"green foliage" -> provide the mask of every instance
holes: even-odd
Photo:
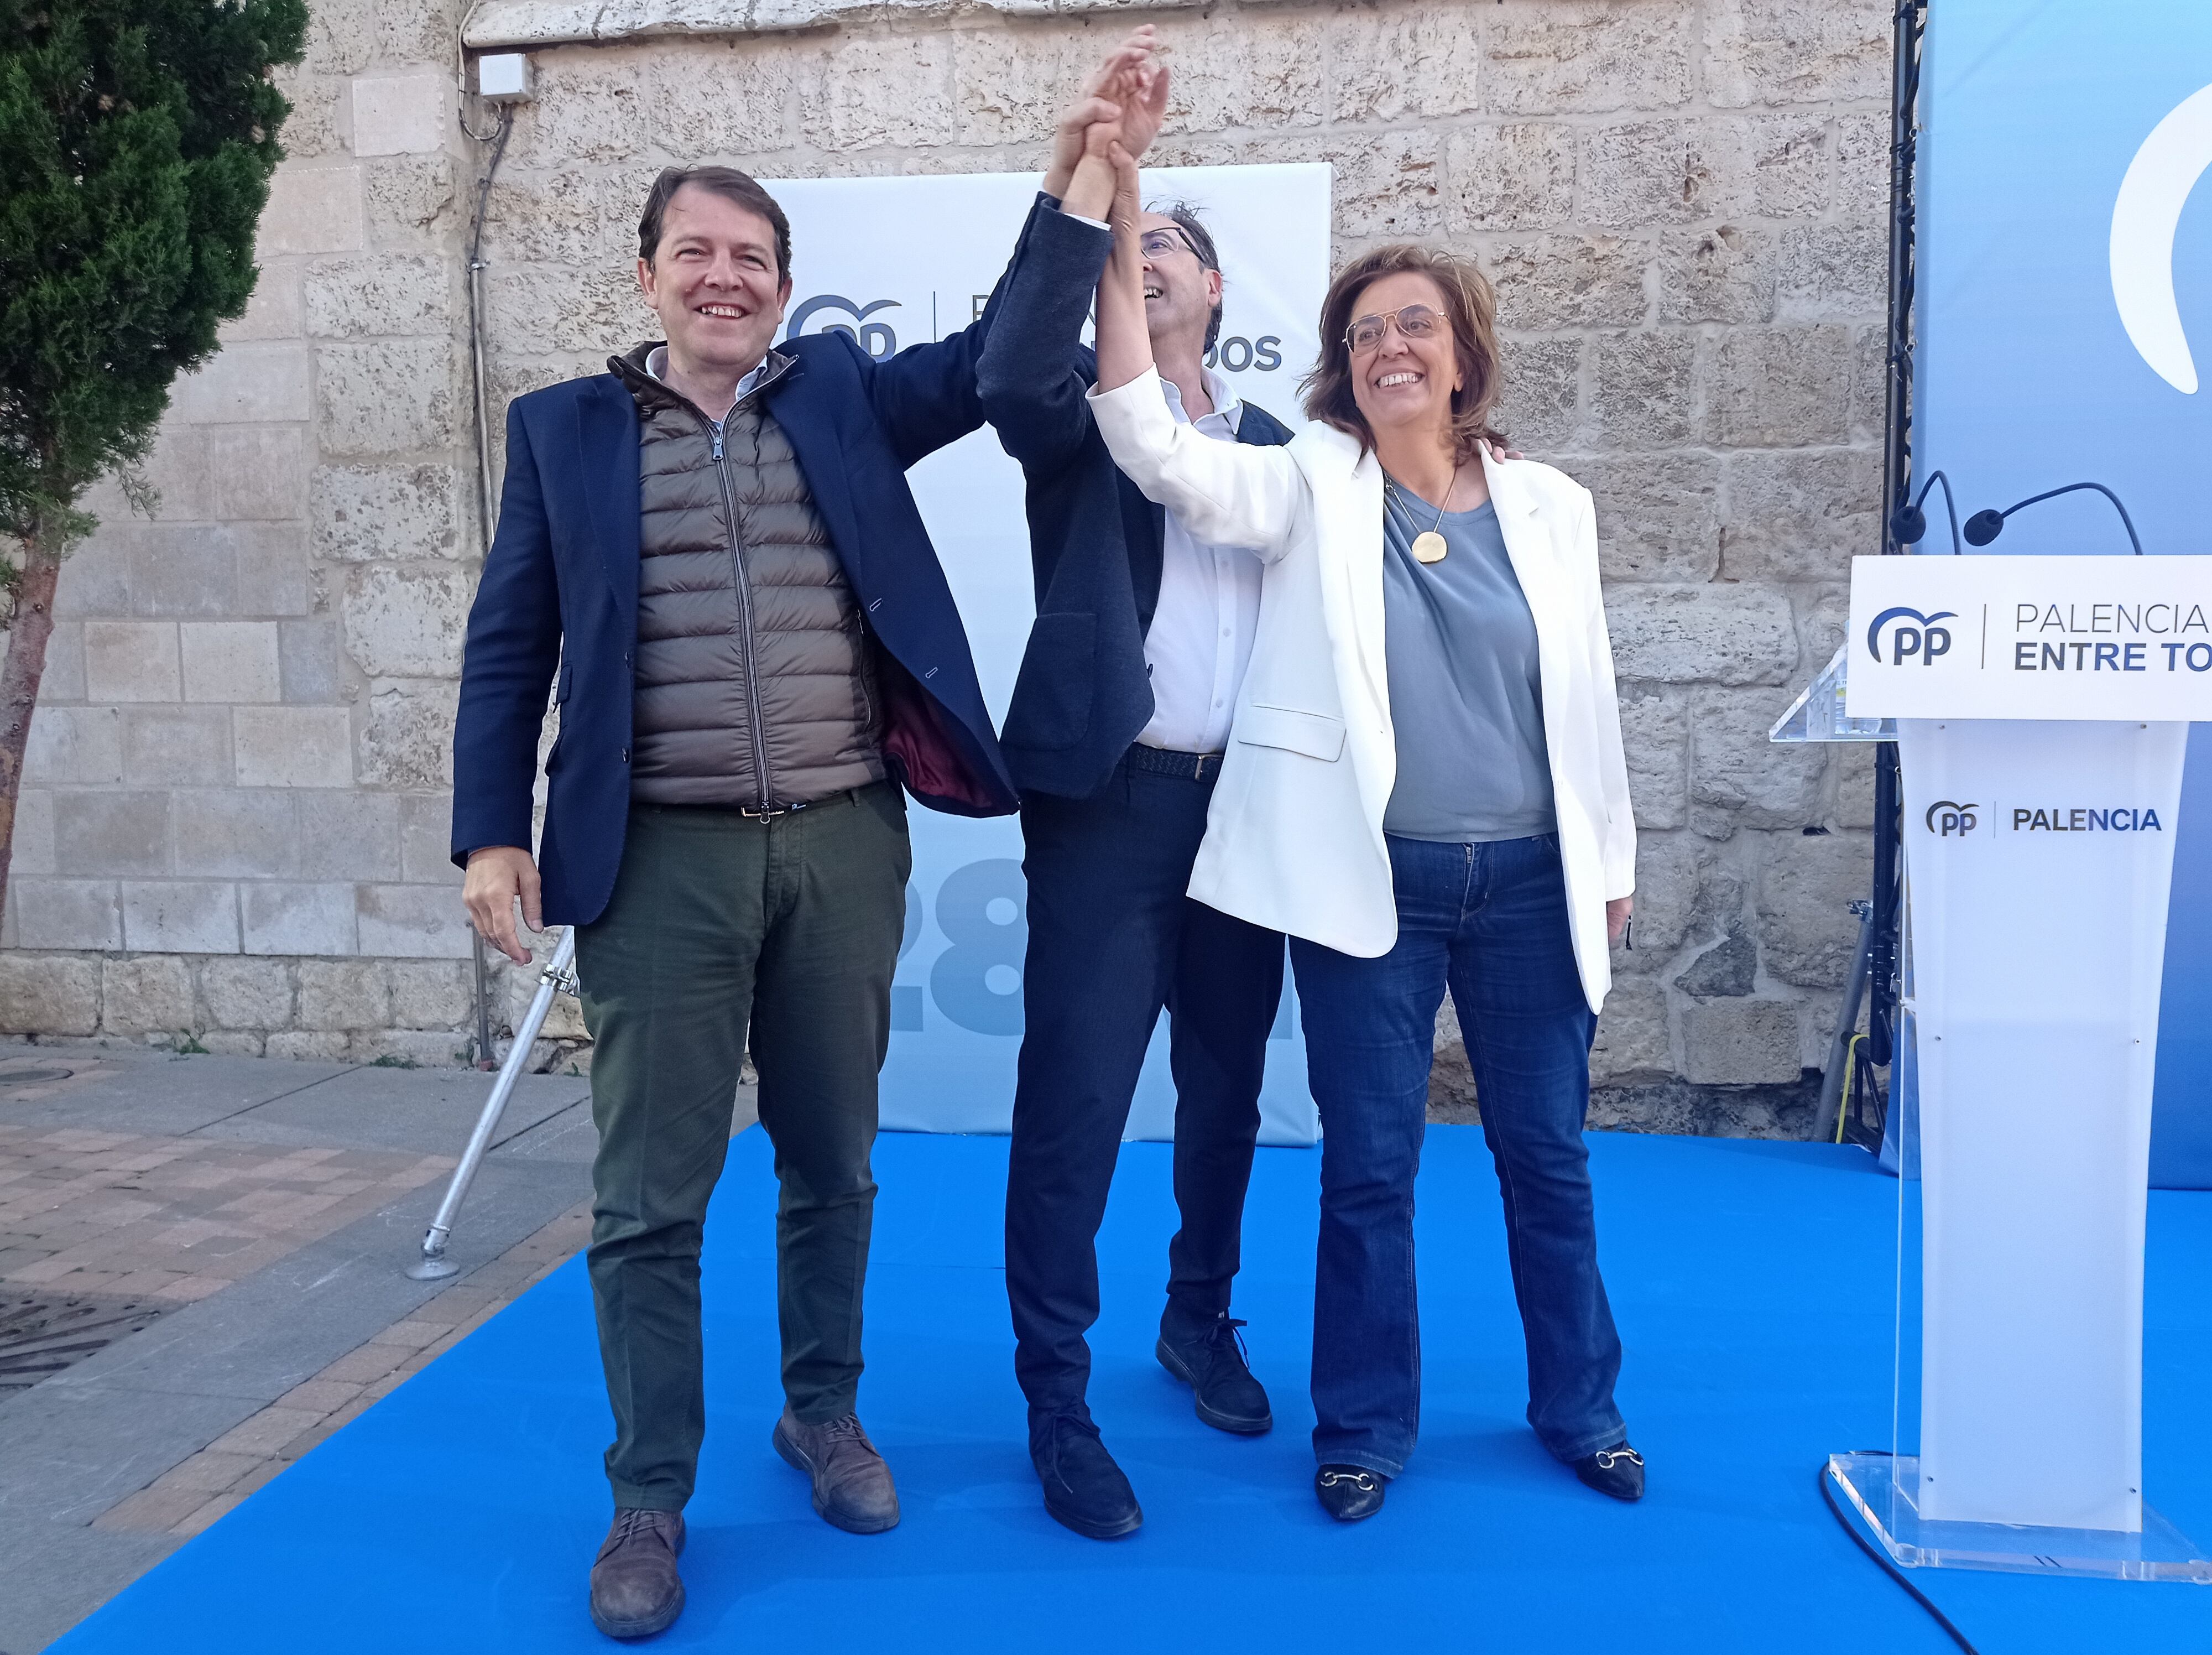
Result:
[[[374,1059],[370,1067],[411,1070],[422,1067],[416,1060],[395,1053],[385,1053]]]
[[[307,22],[305,0],[0,0],[0,533],[36,541],[51,554],[91,526],[73,503],[99,477],[143,457],[176,377],[215,353],[218,322],[240,313],[254,286],[254,232],[281,150],[276,133],[290,106],[266,76],[270,66],[299,59]]]

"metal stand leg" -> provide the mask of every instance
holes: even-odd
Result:
[[[1844,1080],[1850,1044],[1855,1034],[1869,984],[1875,918],[1873,904],[1862,900],[1850,904],[1862,921],[1855,956],[1825,1068],[1812,1138],[1814,1142],[1833,1142],[1844,1101]]]
[[[444,1256],[453,1221],[479,1167],[520,1076],[526,1070],[531,1050],[557,992],[574,990],[576,984],[572,967],[575,946],[574,928],[564,934],[540,974],[538,989],[515,1033],[514,1041],[422,1245],[420,1260],[404,1272],[408,1277],[420,1281],[442,1280],[458,1274],[459,1268]]]

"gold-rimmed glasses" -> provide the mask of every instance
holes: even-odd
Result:
[[[1343,337],[1353,356],[1367,355],[1381,346],[1389,329],[1394,325],[1403,338],[1413,339],[1435,337],[1443,320],[1431,307],[1414,302],[1395,312],[1363,316],[1350,323]]]

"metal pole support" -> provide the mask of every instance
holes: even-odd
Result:
[[[453,1225],[483,1158],[516,1084],[527,1067],[531,1050],[557,992],[574,992],[577,983],[572,968],[575,946],[573,927],[563,934],[539,975],[539,986],[527,1011],[515,1031],[514,1041],[422,1244],[420,1260],[404,1271],[407,1277],[420,1281],[442,1280],[458,1274],[459,1268],[444,1256]]]
[[[1856,947],[1826,1061],[1812,1135],[1813,1141],[1829,1142],[1834,1140],[1838,1117],[1844,1106],[1843,1081],[1849,1049],[1869,986],[1876,920],[1873,903],[1863,899],[1852,902],[1850,908],[1861,920]]]

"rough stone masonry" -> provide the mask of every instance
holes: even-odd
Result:
[[[1770,746],[1765,729],[1838,639],[1849,555],[1876,548],[1885,286],[1889,9],[1879,0],[1265,0],[1147,7],[1109,1],[485,0],[466,23],[469,45],[531,50],[538,76],[489,198],[486,316],[493,432],[508,397],[600,365],[647,323],[628,276],[638,202],[660,165],[716,158],[771,176],[1040,169],[1054,110],[1135,11],[1158,23],[1176,70],[1161,162],[1332,161],[1339,255],[1391,238],[1433,238],[1477,254],[1499,286],[1513,441],[1595,490],[1642,843],[1635,941],[1597,1037],[1601,1123],[1768,1133],[1802,1123],[1802,1071],[1821,1058],[1869,864],[1870,782],[1863,750]],[[179,387],[149,473],[161,502],[150,521],[106,491],[101,530],[65,568],[0,942],[0,1032],[182,1040],[226,1051],[450,1062],[468,1038],[468,946],[446,851],[450,729],[462,626],[478,561],[463,241],[484,152],[457,124],[452,0],[335,0],[317,7],[307,62],[283,76],[295,108],[261,239],[261,288],[216,362]],[[1468,1102],[1455,1033],[1440,1028],[1437,1103]]]

